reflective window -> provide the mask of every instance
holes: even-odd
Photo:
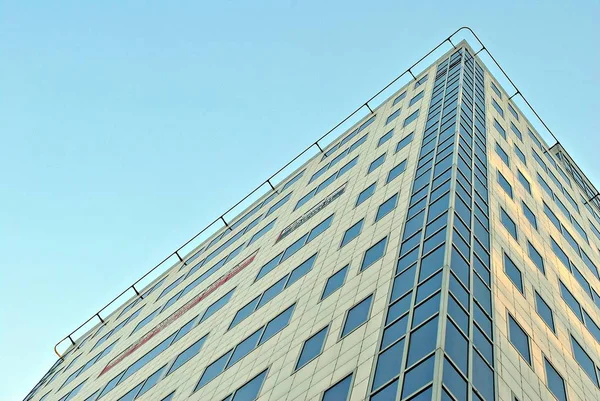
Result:
[[[493,81],[490,81],[491,85],[491,87],[496,94],[500,99],[502,99],[502,95],[500,91],[496,85]]]
[[[404,91],[404,92],[397,96],[394,100],[392,106],[394,106],[406,97],[406,91]]]
[[[301,368],[308,363],[318,356],[322,351],[328,331],[329,325],[316,333],[304,342],[300,355],[295,368],[297,370]]]
[[[253,401],[257,399],[261,388],[267,375],[267,370],[265,370],[238,389],[237,389],[233,395],[226,398],[226,400],[237,401]]]
[[[393,112],[393,113],[389,115],[386,121],[386,125],[390,123],[392,121],[397,118],[401,111],[401,109],[397,109],[397,110]]]
[[[522,141],[522,135],[520,131],[514,124],[514,123],[511,122],[510,125],[511,125],[511,129],[516,136]],[[510,106],[509,104],[509,108],[510,110]]]
[[[530,195],[531,195],[531,187],[529,182],[526,177],[522,174],[520,170],[518,172],[518,177],[519,181],[521,184]]]
[[[277,219],[274,219],[264,227],[255,233],[250,240],[247,245],[248,246],[253,243],[260,238],[266,233],[271,230],[275,223]]]
[[[372,196],[376,188],[376,183],[373,183],[359,194],[357,198],[356,206],[360,205],[362,203],[371,196]]]
[[[524,293],[522,278],[521,272],[510,258],[504,253],[504,269],[506,274],[521,293]]]
[[[495,118],[494,120],[494,126],[495,128],[498,132],[505,140],[507,139],[505,130]]]
[[[169,369],[167,375],[175,370],[199,353],[207,337],[208,336],[204,336],[178,355],[174,362]]]
[[[159,308],[147,316],[139,322],[132,332],[132,334],[139,330],[152,321],[155,316],[159,313],[161,308]]]
[[[496,152],[504,163],[505,164],[509,167],[510,167],[509,157],[508,155],[500,145],[496,142],[495,150]]]
[[[349,267],[347,264],[346,266],[341,269],[335,273],[330,277],[328,279],[321,297],[321,300],[325,299],[329,295],[334,292],[342,286],[345,280]]]
[[[394,129],[392,129],[389,131],[380,138],[378,142],[378,147],[387,142],[392,137],[394,133]]]
[[[398,194],[396,193],[379,206],[375,219],[375,223],[381,219],[388,214],[396,207],[398,196]]]
[[[530,258],[539,270],[544,274],[545,274],[544,262],[542,257],[535,247],[528,241],[528,253]]]
[[[595,365],[593,361],[575,338],[571,334],[571,342],[573,350],[573,355],[575,359],[580,366],[596,386],[598,386],[598,382]]]
[[[378,242],[370,248],[365,252],[361,266],[360,271],[364,271],[383,256],[384,254],[387,242],[387,236]]]
[[[530,366],[531,364],[531,358],[529,341],[529,337],[521,327],[511,315],[508,315],[509,319],[508,325],[509,327],[509,341],[514,345],[517,350]]]
[[[526,159],[525,155],[519,148],[515,143],[514,147],[515,153],[516,153],[518,157],[525,166],[526,164]]]
[[[497,174],[498,182],[500,185],[511,199],[513,198],[513,194],[512,187],[501,172],[498,169]]]
[[[371,173],[373,171],[383,164],[385,160],[385,154],[384,154],[380,156],[371,163],[368,169],[367,174]]]
[[[403,127],[405,127],[411,123],[418,118],[419,114],[419,110],[417,110],[414,112],[406,118],[404,122]]]
[[[399,152],[401,150],[407,146],[412,140],[414,136],[414,132],[411,133],[399,141],[395,149],[395,153]]]
[[[500,115],[500,116],[504,117],[504,112],[502,108],[500,106],[496,101],[495,99],[492,99],[492,104],[493,106]]]
[[[346,401],[349,399],[352,381],[352,373],[340,381],[335,384],[323,393],[322,401]]]
[[[364,221],[364,219],[361,219],[361,220],[354,224],[354,225],[347,229],[343,237],[340,247],[344,246],[355,238],[360,234]]]
[[[548,387],[554,396],[560,401],[567,401],[566,389],[564,381],[561,375],[554,368],[544,356],[544,361],[546,376],[546,383]]]
[[[555,328],[554,324],[553,313],[551,309],[548,305],[543,299],[536,291],[535,294],[535,298],[536,310],[542,319],[551,330],[553,332],[555,332]]]
[[[501,213],[501,221],[504,226],[514,239],[517,240],[517,230],[516,226],[514,222],[502,207],[500,211]]]
[[[522,200],[522,206],[523,212],[525,216],[533,227],[537,230],[538,226],[537,225],[537,220],[535,215],[527,205]]]
[[[424,95],[424,91],[422,91],[416,95],[411,99],[409,103],[409,107],[413,105],[421,99],[422,99]]]
[[[386,181],[386,184],[390,182],[404,172],[404,171],[406,167],[406,160],[404,160],[389,171]]]
[[[283,198],[278,201],[272,206],[269,209],[265,215],[265,217],[266,217],[277,210],[285,204],[290,198],[292,194],[290,191],[284,198]]]
[[[347,313],[345,321],[342,330],[341,337],[344,337],[366,322],[369,317],[370,311],[373,295],[371,295],[365,299],[351,308]]]

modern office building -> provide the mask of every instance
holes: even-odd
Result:
[[[500,401],[600,400],[600,200],[595,189],[560,144],[550,148],[464,40],[289,176],[155,280],[78,339],[25,399],[30,400],[127,400],[304,401],[413,400]]]

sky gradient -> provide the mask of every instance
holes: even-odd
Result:
[[[280,1],[250,2],[134,2],[41,2],[3,1],[0,12],[0,299],[0,400],[21,400],[55,360],[53,345],[150,268],[237,201],[461,25],[471,25],[593,183],[600,186],[598,100],[600,57],[598,50],[600,3],[596,2],[499,2],[484,5],[480,2],[441,3]]]

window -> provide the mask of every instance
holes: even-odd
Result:
[[[495,150],[496,152],[504,163],[506,164],[506,166],[510,167],[509,158],[508,154],[502,149],[500,145],[496,142]]]
[[[494,120],[494,126],[495,128],[498,132],[505,140],[507,139],[505,130],[495,118]]]
[[[421,91],[421,92],[412,98],[409,103],[409,107],[413,105],[421,99],[424,95],[424,91]]]
[[[178,355],[174,362],[169,369],[167,375],[171,373],[181,366],[187,362],[199,353],[207,337],[208,336],[204,336]]]
[[[328,278],[328,279],[322,294],[321,299],[322,300],[324,299],[341,287],[343,284],[347,275],[349,269],[349,265],[347,265],[341,269]]]
[[[581,346],[575,339],[571,334],[571,342],[573,350],[573,355],[575,359],[580,366],[596,386],[598,386],[598,380],[596,374],[596,370],[595,365],[593,361]]]
[[[281,192],[285,191],[287,189],[291,186],[302,177],[305,171],[306,170],[303,170],[295,176],[282,187]]]
[[[411,133],[399,141],[395,149],[395,153],[399,152],[401,150],[407,146],[412,140],[414,136],[414,132]]]
[[[322,401],[346,401],[349,399],[351,387],[352,379],[352,373],[340,381],[338,382],[323,393]]]
[[[316,333],[304,342],[301,352],[296,365],[295,370],[297,370],[301,368],[314,359],[322,352],[325,341],[328,331],[329,325]]]
[[[265,370],[245,384],[239,388],[233,393],[226,397],[223,401],[253,401],[257,399],[267,374],[268,370]]]
[[[567,401],[566,389],[564,381],[562,377],[554,368],[544,356],[544,363],[546,375],[546,383],[552,394],[560,401]]]
[[[384,135],[379,139],[377,147],[378,147],[387,142],[392,137],[394,133],[394,129],[392,129]]]
[[[405,127],[411,123],[418,118],[419,114],[419,110],[417,110],[414,112],[406,118],[404,122],[403,127]]]
[[[360,234],[364,221],[364,219],[362,219],[356,223],[348,229],[346,231],[343,237],[340,247],[344,246],[355,238]]]
[[[519,129],[511,122],[511,129],[513,132],[517,137],[521,142],[522,140],[522,135]]]
[[[398,196],[398,194],[396,193],[379,206],[376,216],[375,221],[376,222],[378,221],[388,214],[396,207]]]
[[[496,101],[495,99],[492,99],[492,104],[493,106],[500,115],[500,116],[504,117],[504,112],[502,108],[500,106]]]
[[[531,195],[531,187],[529,182],[526,177],[522,174],[520,170],[518,172],[518,177],[519,181],[527,192]]]
[[[530,351],[529,338],[525,331],[521,327],[509,313],[508,317],[509,333],[509,340],[530,366],[531,364],[531,358]]]
[[[497,174],[498,182],[500,185],[511,199],[513,198],[513,194],[512,187],[510,184],[499,170],[498,169]]]
[[[524,294],[524,291],[522,279],[522,274],[521,272],[510,258],[504,253],[504,270],[506,274],[521,293]]]
[[[522,200],[522,206],[523,212],[525,216],[533,227],[537,230],[537,220],[535,215],[527,205]]]
[[[240,360],[258,347],[263,344],[287,326],[292,316],[296,304],[294,304],[278,315],[265,325],[243,340],[235,347],[231,349],[209,365],[205,369],[201,377],[194,390],[194,392],[201,388],[228,368]]]
[[[393,168],[390,171],[386,180],[386,184],[390,182],[397,177],[402,173],[403,173],[406,167],[406,160],[404,160]]]
[[[397,118],[401,111],[400,107],[399,109],[395,111],[391,114],[388,117],[386,121],[386,125],[390,123],[392,121]]]
[[[287,202],[290,198],[292,194],[292,192],[290,192],[283,198],[278,201],[272,206],[269,209],[265,215],[265,217],[266,217],[277,210]]]
[[[366,251],[364,255],[360,270],[361,272],[365,270],[382,257],[384,254],[387,242],[387,236],[378,242]]]
[[[394,106],[406,97],[406,91],[396,97],[393,102],[392,106]]]
[[[363,324],[369,319],[370,309],[373,297],[373,293],[371,295],[354,306],[348,311],[346,316],[341,335],[342,338],[346,336]]]
[[[133,329],[132,334],[136,332],[152,321],[155,316],[159,313],[161,308],[158,308],[153,312],[138,323],[134,330]]]
[[[535,294],[535,298],[536,310],[538,314],[550,329],[555,334],[555,328],[554,324],[553,313],[551,309],[548,305],[543,299],[536,291]]]
[[[526,164],[526,159],[525,155],[519,148],[516,144],[514,144],[514,148],[515,152],[516,153],[518,157],[525,166]]]
[[[380,156],[371,163],[368,169],[367,175],[373,171],[383,164],[383,163],[385,160],[385,154],[383,154]]]
[[[540,271],[544,274],[545,274],[545,270],[544,263],[543,259],[541,255],[533,245],[528,240],[528,250],[529,256],[532,261]]]
[[[517,230],[516,226],[514,222],[502,207],[500,211],[501,213],[501,221],[504,226],[514,239],[517,240]]]
[[[518,122],[519,120],[519,116],[515,109],[513,107],[509,102],[508,104],[508,108],[511,113]]]
[[[500,99],[502,99],[502,95],[500,91],[496,85],[493,81],[490,81],[491,85],[491,87],[496,94]]]
[[[376,183],[374,183],[365,189],[358,195],[356,205],[354,206],[358,206],[371,196],[372,196],[376,188]]]
[[[416,82],[414,87],[415,89],[421,85],[428,80],[428,75],[425,75]]]
[[[271,229],[274,225],[277,219],[274,219],[264,227],[255,233],[250,240],[247,245],[248,246],[253,243],[260,238],[266,233],[271,230]]]

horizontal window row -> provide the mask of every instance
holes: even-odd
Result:
[[[312,270],[318,254],[315,254],[310,257],[263,292],[237,311],[232,321],[229,326],[228,330],[234,327],[257,310],[266,304],[305,275]]]
[[[294,208],[295,211],[302,206],[326,188],[337,179],[341,177],[358,163],[359,156],[356,157],[343,166],[341,169],[332,174],[316,187],[298,201]]]
[[[342,152],[322,167],[316,172],[312,175],[309,181],[309,184],[315,181],[329,170],[331,169],[347,156],[364,143],[367,139],[368,134],[366,134],[349,147],[349,148]]]
[[[298,251],[304,246],[313,240],[330,227],[333,220],[334,215],[332,214],[313,228],[307,233],[301,237],[272,259],[260,268],[255,280],[255,282],[259,280],[282,263]]]
[[[289,307],[256,331],[248,336],[233,348],[214,361],[204,369],[199,381],[195,387],[194,392],[199,390],[223,372],[285,328],[289,323],[295,307],[295,304]]]
[[[323,160],[334,153],[342,146],[347,143],[351,140],[375,121],[377,115],[373,115],[368,119],[364,122],[358,126],[350,133],[337,143],[329,148],[328,150],[324,152],[322,159]]]

